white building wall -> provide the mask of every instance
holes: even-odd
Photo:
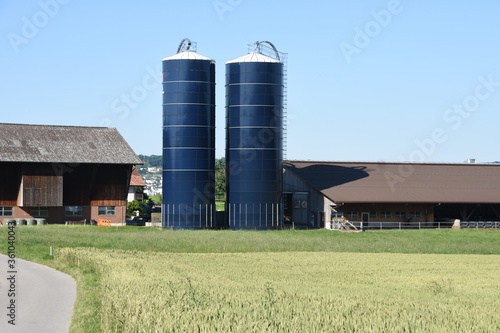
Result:
[[[135,196],[135,190],[136,190],[134,186],[130,186],[128,192],[127,198],[127,202],[130,202],[134,200]]]

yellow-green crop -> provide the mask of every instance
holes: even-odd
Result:
[[[75,265],[90,265],[98,272],[101,301],[101,330],[105,332],[438,332],[500,332],[500,313],[498,309],[500,297],[500,255],[385,254],[306,252],[258,253],[166,253],[66,248],[58,251],[56,259]]]

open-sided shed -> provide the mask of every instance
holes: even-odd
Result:
[[[375,222],[449,222],[459,219],[463,221],[479,220],[486,221],[500,221],[500,164],[487,163],[483,164],[471,163],[450,164],[444,163],[397,163],[375,162],[334,162],[289,161],[285,162],[284,184],[285,199],[289,198],[289,215],[302,212],[300,216],[315,217],[317,226],[322,222],[328,224],[332,218],[341,215],[352,221],[364,221],[365,226]],[[297,203],[301,196],[308,199],[308,203],[301,203],[302,211]]]

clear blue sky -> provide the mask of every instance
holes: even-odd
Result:
[[[181,39],[187,37],[197,42],[198,52],[216,60],[217,80],[217,157],[224,156],[225,125],[224,90],[224,62],[247,53],[247,44],[260,40],[270,40],[280,51],[288,53],[288,158],[310,160],[461,162],[470,157],[485,162],[500,160],[500,2],[496,0],[344,1],[266,1],[262,0],[128,1],[47,0],[33,1],[1,0],[0,5],[0,88],[1,122],[95,126],[104,125],[117,128],[137,154],[161,154],[162,141],[161,76],[161,59],[175,53]]]

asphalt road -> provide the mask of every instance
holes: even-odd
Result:
[[[0,332],[5,333],[61,333],[69,331],[70,323],[73,312],[73,308],[76,297],[76,282],[70,276],[48,267],[16,258],[15,263],[15,273],[9,273],[8,257],[0,253]],[[13,319],[12,310],[14,310],[15,326],[8,322]],[[12,309],[12,299],[16,308]]]

